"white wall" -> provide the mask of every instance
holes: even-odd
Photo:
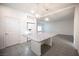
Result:
[[[75,10],[75,14],[74,17],[75,15],[74,20],[74,44],[76,48],[78,51],[79,53],[79,4],[78,6],[76,6]]]
[[[44,22],[45,21],[41,22],[39,23],[42,24],[43,24],[43,31],[47,32],[51,32],[61,34],[69,35],[73,35],[74,31],[73,32],[74,22],[74,15],[73,13],[73,17],[69,16],[65,16],[61,18],[57,19],[59,20],[54,21]],[[52,19],[51,19],[49,20],[54,20]]]
[[[24,37],[23,35],[26,30],[27,30],[27,26],[26,21],[31,20],[26,17],[28,14],[26,13],[24,13],[15,9],[10,8],[5,6],[0,6],[0,49],[10,46],[15,44],[22,43],[27,41],[27,37]],[[33,19],[32,23],[33,21],[35,22],[37,21],[35,21]]]

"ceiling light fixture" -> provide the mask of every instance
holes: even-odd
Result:
[[[49,18],[45,18],[45,21],[49,21]]]
[[[31,13],[34,13],[33,9],[32,11],[31,9]]]
[[[40,18],[40,15],[38,14],[35,15],[36,18]]]

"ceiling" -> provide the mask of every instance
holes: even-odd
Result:
[[[68,16],[66,15],[70,16],[69,15],[73,17],[73,15],[72,15],[74,12],[74,7],[71,7],[77,4],[71,3],[2,3],[1,5],[7,6],[15,9],[18,10],[22,11],[28,13],[26,12],[31,13],[31,9],[32,10],[35,12],[32,14],[38,14],[42,17],[39,19],[43,20],[45,17],[49,17],[51,19],[55,20],[61,18],[59,17]]]
[[[8,6],[12,8],[14,8],[18,10],[20,10],[24,12],[29,12],[29,14],[31,10],[32,10],[36,11],[34,12],[41,15],[42,16],[55,11],[60,9],[63,8],[73,5],[75,4],[69,3],[4,3],[1,5],[5,5]]]
[[[49,22],[61,20],[65,18],[70,19],[72,19],[73,21],[74,17],[74,13],[75,7],[71,6],[73,7],[69,7],[62,9],[56,11],[48,14],[43,17],[42,17],[37,21],[40,22],[45,22],[45,18],[49,18]]]

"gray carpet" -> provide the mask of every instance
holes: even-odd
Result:
[[[72,44],[73,38],[71,41],[71,38],[67,38],[70,36],[67,36],[63,35],[65,36],[61,35],[57,35],[51,39],[53,39],[53,46],[42,55],[43,56],[78,56],[77,50],[73,47],[73,42]],[[23,44],[19,44],[9,47],[8,47],[2,50],[0,50],[0,55],[3,56],[36,56],[31,50],[29,46],[29,44],[25,43],[21,43]],[[41,50],[44,51],[46,50]]]
[[[60,39],[66,40],[72,43],[73,43],[74,39],[72,35],[69,35],[59,34],[55,36],[57,40],[57,36],[59,40]]]
[[[44,54],[46,56],[78,56],[78,52],[77,51],[74,47],[72,41],[73,43],[73,39],[72,38],[71,40],[72,36],[62,35],[55,35],[57,36],[53,37],[53,45],[51,49]]]
[[[26,43],[28,42],[25,43],[14,45],[10,47],[4,48],[6,49],[0,50],[1,51],[3,52],[1,53],[0,54],[2,56],[35,56],[35,55],[30,49],[29,44]]]

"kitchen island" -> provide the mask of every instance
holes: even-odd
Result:
[[[46,44],[50,46],[52,46],[52,39],[54,38],[51,38],[57,34],[55,33],[51,33],[43,32],[40,32],[36,33],[32,33],[28,35],[28,38],[31,39],[31,44],[30,45],[31,49],[35,54],[39,56],[42,55],[41,50],[41,46],[42,44]]]

